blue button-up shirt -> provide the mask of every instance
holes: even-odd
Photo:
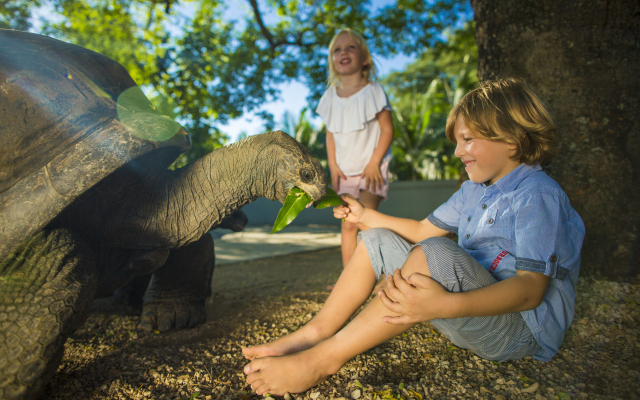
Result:
[[[573,319],[575,306],[575,288],[580,268],[580,253],[585,232],[583,221],[571,206],[568,198],[560,186],[539,167],[522,164],[492,185],[478,184],[471,181],[464,182],[461,187],[448,201],[433,212],[427,219],[436,226],[459,235],[458,244],[472,256],[499,281],[514,276],[518,270],[539,272],[551,278],[550,282],[541,305],[537,309],[520,312],[542,349],[533,356],[537,360],[548,361],[556,354]]]

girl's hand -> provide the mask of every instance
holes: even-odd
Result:
[[[413,273],[405,280],[402,276],[399,269],[395,269],[393,276],[387,277],[387,286],[384,291],[377,292],[381,301],[390,311],[400,314],[399,316],[384,316],[383,321],[393,324],[414,324],[419,322],[442,318],[450,318],[454,315],[453,308],[453,297],[455,293],[448,292],[444,287],[427,275]]]
[[[339,191],[340,181],[341,178],[346,179],[346,175],[344,175],[340,168],[336,165],[334,166],[329,166],[331,177],[331,181],[334,191],[338,192]]]
[[[363,172],[365,176],[365,186],[367,190],[373,193],[381,188],[384,182],[383,178],[380,172],[380,163],[373,160],[371,160],[365,168]]]
[[[356,223],[360,222],[365,211],[365,207],[356,199],[352,195],[348,194],[342,194],[341,196],[342,200],[347,204],[345,205],[339,205],[333,208],[335,218],[343,219],[349,222]]]

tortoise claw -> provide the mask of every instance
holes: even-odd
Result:
[[[204,302],[195,302],[181,302],[177,303],[163,302],[153,302],[145,303],[141,317],[140,324],[140,328],[148,331],[157,330],[164,332],[174,329],[183,329],[193,327],[205,321],[205,317]]]

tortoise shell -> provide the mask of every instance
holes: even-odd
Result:
[[[164,168],[180,153],[191,146],[189,134],[171,119],[158,113],[122,65],[98,53],[48,37],[20,31],[0,30],[0,140],[3,144],[0,153],[0,260],[4,259],[14,247],[41,229],[80,195],[117,169],[134,159],[158,149],[172,150],[158,166]]]

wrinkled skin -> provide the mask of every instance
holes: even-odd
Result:
[[[291,188],[298,186],[316,201],[326,193],[326,180],[321,166],[304,147],[282,131],[253,136],[218,150],[175,172],[166,168],[190,141],[182,128],[171,138],[153,141],[153,132],[175,123],[154,115],[143,103],[125,106],[131,111],[126,121],[117,115],[115,101],[125,89],[136,86],[123,68],[111,60],[80,48],[31,34],[0,30],[0,137],[7,145],[0,153],[0,353],[0,399],[37,399],[59,364],[66,339],[85,321],[95,297],[108,295],[137,277],[153,274],[144,300],[141,322],[142,328],[165,330],[195,326],[204,321],[204,302],[209,296],[215,258],[213,242],[207,232],[244,205],[260,197],[283,202]],[[7,38],[25,41],[11,44]]]
[[[114,292],[114,297],[118,303],[126,307],[128,311],[133,315],[140,315],[142,309],[144,297],[146,291],[152,278],[152,274],[149,274],[136,277],[126,284]],[[227,229],[236,232],[243,231],[248,222],[247,216],[240,210],[236,210],[229,216],[223,219],[220,224],[210,229]],[[145,329],[150,330],[154,327],[149,323],[149,320],[143,319],[140,325]],[[166,330],[160,324],[158,324],[160,330]],[[180,324],[175,325],[180,327]]]

